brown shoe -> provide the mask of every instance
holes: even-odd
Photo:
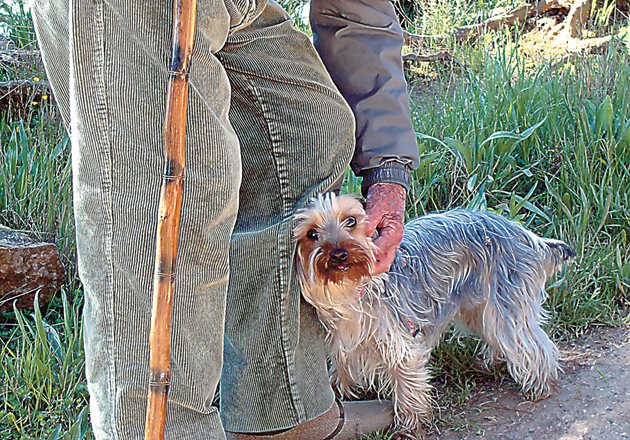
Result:
[[[388,401],[368,401],[342,402],[337,399],[335,404],[325,413],[313,419],[287,430],[279,432],[255,433],[227,433],[227,440],[352,440],[379,430],[386,430],[393,423],[393,404]]]

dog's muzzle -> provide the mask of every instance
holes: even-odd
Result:
[[[330,251],[328,259],[328,264],[329,268],[343,272],[348,270],[350,266],[349,261],[348,263],[349,254],[347,250],[343,248],[336,248]]]

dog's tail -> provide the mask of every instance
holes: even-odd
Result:
[[[545,239],[544,241],[550,249],[553,254],[555,255],[559,262],[569,262],[575,259],[577,255],[573,248],[564,242],[560,240],[550,239]]]
[[[549,251],[549,262],[554,269],[554,272],[564,264],[574,261],[577,255],[573,248],[566,243],[560,240],[546,238],[542,238]]]

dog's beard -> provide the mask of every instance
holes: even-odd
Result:
[[[326,243],[320,246],[315,246],[310,249],[306,246],[300,246],[298,251],[300,267],[298,269],[304,295],[309,302],[319,308],[330,308],[336,305],[350,304],[355,301],[360,292],[371,279],[371,275],[375,261],[373,251],[369,245],[363,245],[356,241],[339,244]],[[331,259],[331,251],[341,248],[346,249],[349,258],[342,262],[337,262]]]
[[[365,279],[370,277],[374,260],[372,254],[366,248],[355,242],[341,244],[343,246],[338,246],[328,243],[319,248],[317,254],[314,259],[311,269],[313,269],[315,282],[322,284],[356,284]],[[343,263],[338,263],[331,259],[331,253],[338,247],[345,249],[348,253],[348,257]]]

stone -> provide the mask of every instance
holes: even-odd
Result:
[[[0,312],[12,311],[14,302],[19,310],[32,309],[35,294],[37,293],[40,306],[48,302],[53,295],[57,292],[63,283],[65,272],[60,260],[59,253],[55,244],[38,242],[22,233],[0,226]]]

